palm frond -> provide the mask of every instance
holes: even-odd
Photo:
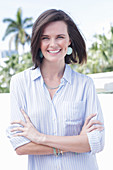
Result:
[[[29,24],[29,25],[24,26],[24,29],[30,28],[34,25],[33,24]]]
[[[23,25],[24,24],[28,22],[31,22],[33,18],[31,17],[27,18],[26,17],[23,21]]]
[[[7,29],[2,39],[2,40],[6,40],[4,39],[10,34],[16,31],[14,30],[16,29],[10,28],[12,29]]]
[[[6,30],[14,28],[12,29],[15,29],[15,31],[18,30],[18,25],[16,24],[9,24]]]
[[[23,45],[27,42],[30,41],[30,35],[25,32],[25,29],[30,28],[31,28],[33,24],[31,23],[32,19],[32,17],[28,17],[24,19],[22,19],[22,9],[20,8],[18,8],[16,15],[16,20],[14,20],[10,18],[6,18],[2,21],[5,22],[9,23],[8,24],[7,28],[3,37],[3,41],[9,34],[14,33],[15,40],[15,44],[16,50],[18,45],[20,42],[20,44]]]
[[[4,20],[3,18],[3,22],[9,22],[11,23],[16,22],[14,20],[9,18],[5,18]]]
[[[22,11],[20,7],[17,12],[17,16],[16,14],[17,18],[17,21],[18,25],[22,25]]]
[[[30,35],[25,32],[26,42],[30,42],[31,40]]]

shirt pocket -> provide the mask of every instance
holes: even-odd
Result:
[[[82,128],[84,119],[85,107],[85,103],[84,101],[80,101],[78,102],[63,102],[63,112],[64,120],[63,118],[64,122],[64,127],[65,135],[78,135],[80,132]]]

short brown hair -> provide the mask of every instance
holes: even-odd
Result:
[[[41,56],[39,55],[40,49],[40,44],[41,36],[46,25],[51,22],[58,21],[64,21],[66,24],[68,29],[68,33],[71,41],[71,43],[70,47],[72,47],[73,51],[71,55],[66,55],[65,58],[65,63],[69,64],[73,63],[77,63],[82,64],[87,61],[86,47],[85,42],[79,30],[74,22],[69,15],[68,15],[63,11],[61,10],[51,9],[44,12],[38,17],[33,26],[32,33],[31,43],[31,47],[32,59],[35,65],[35,69],[36,68],[42,63],[43,59],[39,57]]]

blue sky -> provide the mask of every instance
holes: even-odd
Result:
[[[15,16],[18,8],[21,7],[23,11],[23,18],[28,17],[33,17],[33,21],[44,11],[52,8],[61,9],[68,13],[74,20],[83,34],[84,34],[86,41],[86,45],[89,47],[93,40],[93,35],[96,33],[103,33],[103,32],[107,33],[109,29],[111,23],[113,26],[113,0],[21,0],[23,1],[17,0],[3,0],[0,5],[0,51],[9,49],[8,48],[9,37],[7,37],[5,41],[2,41],[2,38],[5,32],[5,30],[7,26],[7,24],[2,22],[3,19],[9,17],[15,20]]]

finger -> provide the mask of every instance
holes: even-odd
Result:
[[[22,131],[23,133],[24,129],[25,128],[19,127],[11,129],[11,132],[18,131]]]
[[[95,124],[103,125],[102,124],[99,120],[90,120],[88,124],[87,125],[88,128]]]
[[[97,115],[96,112],[95,114],[91,114],[86,118],[84,126],[85,125],[87,125],[91,119]]]
[[[101,127],[97,129],[100,131],[104,130],[104,127]]]
[[[13,137],[24,136],[24,133],[17,133],[13,135]]]
[[[92,126],[86,131],[90,132],[94,130],[99,130],[100,131],[104,129],[104,127],[100,125],[94,125]]]
[[[22,120],[18,121],[14,120],[16,121],[11,122],[11,124],[19,124],[25,127],[26,125],[27,124],[23,121]]]
[[[21,113],[22,113],[26,121],[26,122],[30,122],[30,120],[28,116],[23,109],[21,109]]]

